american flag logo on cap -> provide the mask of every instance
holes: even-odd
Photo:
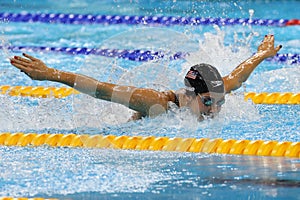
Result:
[[[197,72],[196,71],[192,71],[190,70],[185,77],[188,78],[192,79],[196,79],[197,75]]]

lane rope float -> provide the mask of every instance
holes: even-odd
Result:
[[[68,96],[73,95],[79,94],[81,93],[72,88],[60,87],[55,87],[33,86],[16,86],[2,85],[0,88],[0,94],[5,95],[16,96],[27,97],[44,98],[48,98],[52,97],[57,98],[64,98]],[[256,104],[300,104],[300,93],[289,93],[291,92],[283,93],[276,92],[272,93],[265,93],[267,92],[262,93],[248,92],[249,93],[244,93],[244,97],[245,101],[252,100]]]
[[[247,102],[247,100],[251,100],[256,104],[300,104],[300,93],[289,93],[291,92],[283,93],[276,92],[272,93],[264,93],[266,92],[261,93],[249,92],[244,94],[244,98]]]
[[[4,86],[0,86],[0,94],[14,96],[32,97],[41,98],[47,98],[51,97],[58,98],[64,98],[68,96],[81,93],[72,88],[60,87],[53,87],[33,86],[14,86],[2,85]]]
[[[144,62],[161,59],[166,57],[172,60],[182,59],[186,57],[189,53],[181,52],[177,52],[171,55],[167,55],[161,51],[140,50],[140,49],[135,50],[109,49],[87,48],[75,47],[56,47],[34,46],[0,46],[0,49],[5,49],[10,50],[16,52],[22,51],[45,52],[52,52],[69,54],[74,55],[97,55],[107,57],[121,58],[127,60]],[[300,64],[300,54],[295,54],[287,53],[285,54],[277,54],[271,58],[267,58],[266,61],[270,61],[275,62],[293,64]]]
[[[96,135],[87,135],[65,134],[48,134],[26,133],[19,132],[15,133],[0,133],[0,145],[5,146],[22,146],[20,147],[30,146],[35,147],[45,145],[53,147],[74,147],[97,148],[106,148],[134,150],[168,151],[188,152],[199,153],[209,153],[228,154],[245,155],[268,156],[279,156],[300,158],[300,142],[292,142],[286,141],[280,142],[276,141],[250,140],[241,140],[229,139],[225,140],[218,138],[211,139],[209,138],[178,138],[158,137],[150,136],[146,137],[140,136],[134,136]]]
[[[16,13],[2,12],[0,15],[0,21],[9,22],[18,22],[33,23],[37,22],[44,23],[50,23],[73,24],[75,25],[80,24],[96,24],[111,25],[115,24],[138,25],[157,25],[166,26],[177,25],[184,26],[189,25],[193,26],[208,25],[217,25],[221,26],[236,25],[248,25],[271,26],[279,26],[279,27],[300,25],[300,19],[261,19],[239,18],[212,18],[196,17],[154,16],[141,16],[133,15],[135,16],[123,15],[107,15],[75,14],[53,13],[30,13],[26,12]]]
[[[57,200],[59,199],[51,198],[42,198],[38,197],[34,198],[21,197],[17,198],[11,197],[0,197],[0,200]]]

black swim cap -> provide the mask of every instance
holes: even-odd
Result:
[[[186,75],[184,81],[185,85],[188,87],[194,88],[194,91],[196,95],[198,94],[210,92],[219,93],[224,93],[224,83],[222,78],[217,69],[211,65],[202,63],[203,64],[198,64],[194,66],[192,66]]]

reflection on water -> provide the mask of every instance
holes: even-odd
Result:
[[[300,184],[300,163],[299,159],[289,159],[285,158],[223,155],[184,153],[153,151],[134,151],[103,149],[57,148],[45,147],[31,148],[0,147],[1,158],[0,167],[1,173],[0,196],[45,196],[65,198],[80,199],[82,195],[99,199],[105,198],[130,197],[138,198],[144,195],[149,198],[158,196],[169,198],[197,199],[199,197],[206,199],[210,197],[225,199],[237,195],[242,199],[252,196],[256,198],[267,197],[295,197]]]
[[[113,150],[102,149],[52,148],[44,146],[38,148],[0,147],[0,196],[29,197],[35,196],[56,197],[63,199],[123,199],[127,198],[144,199],[162,198],[171,199],[244,199],[299,199],[299,159],[221,155],[191,154],[187,153]],[[284,53],[297,53],[299,46],[299,39],[290,39],[298,35],[297,28],[286,29],[255,28],[240,26],[222,28],[214,27],[180,27],[136,29],[132,26],[78,26],[58,24],[26,24],[26,26],[6,22],[1,25],[1,44],[26,45],[100,47],[123,49],[144,49],[156,51],[164,51],[168,56],[180,51],[188,51],[189,55],[183,60],[171,61],[167,59],[145,63],[126,61],[119,59],[90,56],[76,56],[38,53],[32,54],[46,61],[51,66],[68,71],[80,72],[100,80],[163,90],[177,89],[183,86],[182,79],[188,68],[193,64],[200,62],[207,62],[215,65],[224,76],[255,51],[257,44],[256,40],[267,33],[274,33],[284,44]],[[126,122],[131,113],[127,108],[81,95],[60,99],[38,99],[0,95],[0,131],[50,132],[129,135],[180,137],[197,137],[276,140],[300,141],[300,134],[299,120],[300,106],[254,105],[250,102],[244,102],[242,94],[226,96],[226,103],[218,117],[200,123],[185,109],[178,109],[153,119],[147,118],[134,122]],[[267,9],[258,2],[251,4],[241,2],[221,3],[219,7],[215,7],[215,2],[202,2],[198,4],[194,1],[172,1],[178,7],[165,6],[166,0],[155,4],[155,11],[150,5],[138,10],[142,14],[185,14],[233,17],[248,16],[248,6],[255,6],[254,16],[273,17],[275,12],[281,12],[280,16],[290,16],[290,3],[274,2],[267,5],[273,9]],[[288,92],[299,92],[299,67],[265,62],[262,67],[258,67],[246,84],[247,91]],[[109,12],[136,14],[138,1],[129,4],[116,2],[112,5],[107,2],[95,1],[91,2],[85,1],[66,3],[51,3],[42,4],[35,2],[23,8],[31,10],[64,11],[75,11],[79,13],[98,13],[99,9]],[[7,58],[11,56],[11,52],[1,51],[1,62],[0,79],[1,85],[62,85],[46,82],[33,82],[10,65]],[[16,11],[23,10],[19,2],[14,1],[14,7],[7,4]],[[115,8],[119,6],[123,7],[132,6],[123,12]],[[281,9],[275,9],[278,3]]]
[[[14,132],[18,131],[49,132],[69,132],[99,134],[99,133],[120,135],[120,134],[149,136],[147,135],[175,137],[214,137],[241,139],[262,139],[299,141],[299,129],[297,125],[300,106],[260,106],[254,105],[250,102],[244,102],[243,95],[238,92],[234,95],[227,95],[226,101],[218,117],[198,123],[194,116],[186,109],[178,109],[153,119],[148,118],[135,122],[126,123],[133,113],[123,106],[106,102],[83,95],[77,95],[63,99],[38,99],[4,96],[0,97],[1,104],[3,105],[0,109],[0,130]],[[170,61],[168,58],[145,63],[129,61],[119,59],[96,56],[77,57],[73,61],[71,56],[56,55],[54,57],[43,55],[38,55],[52,66],[57,66],[63,70],[71,70],[91,76],[101,81],[152,88],[160,90],[175,90],[183,87],[183,77],[190,65],[200,62],[208,62],[218,67],[222,75],[226,74],[252,53],[249,44],[255,35],[252,30],[247,34],[234,36],[235,42],[231,45],[225,45],[225,39],[227,32],[215,26],[215,32],[206,32],[202,35],[191,33],[187,34],[172,30],[160,28],[142,28],[119,33],[102,41],[100,47],[122,47],[126,49],[126,44],[135,45],[142,49],[159,50],[163,51],[168,55],[180,51],[190,51],[189,55],[183,60]],[[277,75],[273,75],[273,71],[259,73],[250,80],[246,88],[253,88],[259,91],[263,88],[275,88],[280,89],[295,88],[297,84],[297,74],[294,68],[278,69]],[[0,75],[7,84],[9,79],[14,80],[14,84],[20,84],[33,85],[31,81],[15,69],[7,70],[9,64],[4,62]],[[50,85],[54,84],[47,82],[39,82],[39,84]],[[278,121],[281,125],[276,125],[273,121]],[[127,38],[125,42],[119,38]],[[292,83],[291,87],[286,84]]]

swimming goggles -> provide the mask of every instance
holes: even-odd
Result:
[[[216,101],[216,99],[209,96],[202,96],[199,94],[198,94],[200,98],[202,103],[206,106],[208,107],[213,105],[214,104],[215,104],[220,107],[221,106],[225,103],[225,99],[224,98],[220,99],[222,100]]]

